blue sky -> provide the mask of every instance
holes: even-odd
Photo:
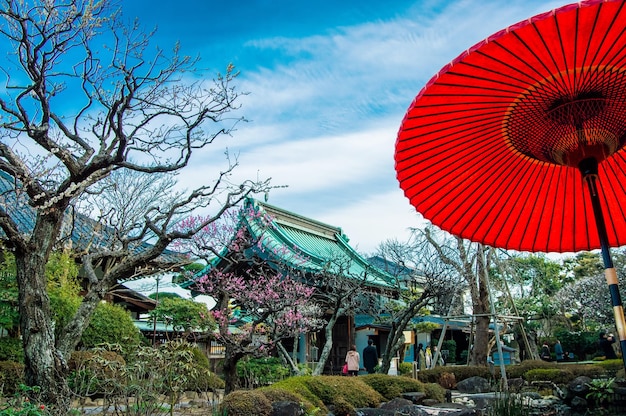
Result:
[[[234,133],[200,155],[180,178],[181,183],[190,188],[201,185],[201,180],[215,171],[225,148],[238,155],[240,165],[234,179],[272,177],[272,185],[288,185],[269,194],[269,203],[332,225],[342,227],[354,247],[365,253],[372,253],[380,242],[390,238],[406,239],[409,227],[417,227],[423,222],[400,191],[395,175],[393,156],[396,135],[406,111],[421,88],[440,68],[477,42],[497,31],[534,15],[567,4],[559,2],[531,0],[391,1],[354,0],[314,1],[199,1],[126,0],[122,3],[125,18],[138,17],[145,29],[158,28],[152,43],[166,50],[179,40],[182,54],[201,56],[200,66],[207,69],[207,76],[223,71],[230,62],[242,73],[237,81],[239,90],[249,92],[242,100],[241,114],[250,121],[239,125]]]

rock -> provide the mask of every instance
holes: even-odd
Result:
[[[541,399],[542,397],[540,393],[533,391],[529,391],[531,392],[526,392],[522,393],[523,398],[524,397],[528,397],[529,399],[536,400]]]
[[[406,392],[402,394],[402,398],[409,400],[413,403],[416,404],[420,404],[425,397],[426,397],[426,393],[422,392]]]
[[[359,416],[393,416],[397,413],[395,411],[377,408],[378,409],[370,408],[358,408],[360,409],[355,409],[356,415]]]
[[[390,401],[382,404],[380,406],[381,409],[396,411],[405,407],[413,405],[412,401],[408,400],[404,398],[395,398]]]
[[[271,416],[301,416],[305,414],[304,410],[302,408],[299,403],[294,402],[290,401],[281,401],[272,403],[272,411]]]
[[[586,376],[578,376],[568,384],[568,390],[578,396],[584,397],[589,391],[588,383],[591,383],[592,379]]]
[[[488,380],[482,377],[475,376],[459,381],[457,384],[456,388],[459,392],[464,393],[484,393],[488,392],[492,389]]]
[[[588,407],[588,405],[587,400],[581,397],[577,396],[571,400],[570,406],[572,410],[584,412]]]

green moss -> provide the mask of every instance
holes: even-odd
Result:
[[[418,380],[419,380],[425,383],[438,383],[440,380],[443,373],[450,373],[451,371],[454,373],[456,382],[458,382],[471,377],[476,376],[482,377],[490,380],[492,376],[487,366],[456,366],[452,367],[448,366],[439,366],[432,369],[426,370],[422,370],[417,373]]]
[[[274,388],[284,389],[301,396],[312,404],[312,406],[320,408],[324,412],[330,407],[334,406],[338,400],[344,400],[354,408],[367,407],[377,407],[383,399],[381,395],[364,382],[365,377],[320,376],[296,376],[281,381],[273,385]]]
[[[300,396],[309,402],[314,406],[321,409],[323,413],[328,411],[323,401],[314,394],[309,388],[305,382],[309,379],[314,377],[312,376],[297,376],[288,378],[273,384],[272,388],[282,389]],[[318,376],[322,378],[326,376]]]
[[[399,377],[380,374],[372,374],[360,377],[363,381],[383,396],[385,400],[391,400],[405,392],[424,392],[424,383],[407,377]]]
[[[537,381],[550,381],[556,384],[565,384],[569,382],[574,379],[574,375],[571,371],[563,369],[558,369],[535,369],[527,371],[524,375],[525,379],[530,382]]]
[[[424,385],[424,392],[426,393],[426,397],[429,398],[434,399],[440,402],[445,402],[445,391],[446,391],[443,387],[436,383],[428,383]]]
[[[352,416],[356,415],[355,407],[344,398],[339,396],[334,402],[332,406],[334,416],[335,415],[348,415]]]
[[[220,405],[220,412],[229,416],[270,416],[272,411],[272,406],[270,401],[265,396],[265,395],[257,390],[237,390],[225,396]]]

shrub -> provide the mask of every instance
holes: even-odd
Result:
[[[539,381],[550,381],[556,384],[566,384],[574,379],[574,375],[571,371],[562,369],[535,369],[527,371],[524,375],[524,377],[528,382]]]
[[[619,359],[612,359],[599,362],[594,365],[601,368],[605,371],[608,376],[614,377],[618,371],[624,369],[624,364],[621,358]]]
[[[438,384],[444,388],[447,389],[451,389],[455,387],[456,385],[456,378],[454,373],[444,372],[445,373],[441,373],[440,378]]]
[[[412,376],[413,368],[413,364],[411,363],[403,362],[398,364],[398,374],[402,376]]]
[[[114,351],[105,350],[73,351],[68,362],[70,373],[68,380],[69,387],[76,395],[84,397],[102,397],[120,391],[120,384],[119,375],[126,365],[124,358]]]
[[[436,383],[428,383],[424,385],[424,392],[426,393],[426,397],[436,400],[440,402],[445,402],[445,389]]]
[[[196,346],[192,346],[191,349],[192,355],[193,353],[193,358],[194,362],[198,365],[198,367],[209,369],[210,367],[210,363],[208,358],[205,353],[200,350],[201,349]]]
[[[285,379],[272,385],[273,388],[282,389],[300,396],[309,402],[315,407],[319,408],[323,412],[327,412],[327,408],[323,401],[312,392],[308,387],[305,381],[313,376],[298,376]],[[327,377],[325,376],[317,376],[320,378]]]
[[[237,364],[237,373],[239,378],[243,380],[243,385],[250,388],[268,385],[286,378],[290,376],[290,369],[284,365],[280,359],[275,357],[266,357],[255,359],[242,359]]]
[[[334,402],[332,406],[332,414],[337,415],[342,415],[340,416],[348,415],[352,416],[356,414],[355,407],[344,398],[339,396]]]
[[[455,340],[451,339],[449,340],[444,340],[442,344],[442,349],[441,347],[442,353],[444,350],[448,350],[448,357],[446,361],[447,362],[451,363],[455,363],[457,360],[456,353],[457,345]]]
[[[183,384],[183,389],[187,391],[206,392],[211,391],[215,391],[219,389],[224,389],[225,385],[224,380],[214,373],[200,365],[193,363],[191,367],[196,366],[195,370],[190,372],[187,382]]]
[[[371,374],[360,377],[363,381],[382,396],[386,400],[391,400],[394,398],[398,397],[405,392],[424,392],[424,383],[407,377],[397,377],[380,374]]]
[[[136,347],[140,345],[140,334],[127,310],[120,306],[107,303],[99,303],[95,309],[89,325],[83,333],[81,340],[83,347],[88,348],[93,348],[103,344],[112,344],[123,345],[126,352],[132,352]]]
[[[114,362],[122,366],[125,365],[125,361],[123,357],[115,351],[105,350],[83,350],[72,352],[68,364],[70,371],[88,367],[94,370],[107,370],[102,366],[102,362],[96,362],[96,357],[109,363]]]
[[[548,362],[541,360],[523,360],[519,365],[515,365],[507,366],[506,370],[508,378],[522,378],[527,371],[535,369],[544,369],[557,368],[557,364],[553,362]]]
[[[0,361],[9,361],[23,363],[24,359],[24,354],[22,344],[20,339],[7,337],[2,337],[0,340]]]
[[[284,389],[273,387],[264,387],[257,389],[257,390],[265,395],[265,397],[272,403],[283,401],[289,401],[298,403],[302,403],[307,401],[302,396],[296,393],[291,392]]]
[[[20,385],[24,383],[24,364],[8,361],[0,361],[0,392],[6,396],[15,394],[18,390]]]
[[[331,403],[335,405],[337,404],[337,400],[344,399],[349,403],[356,408],[371,407],[378,407],[382,401],[382,396],[377,392],[371,388],[359,377],[353,377],[329,376],[330,378],[326,381],[335,386],[335,394]],[[346,378],[351,379],[346,382]]]
[[[256,390],[237,390],[225,396],[219,407],[219,411],[230,416],[270,416],[272,412],[272,406],[270,401],[266,398],[264,394]]]
[[[452,371],[452,367],[443,366],[441,367],[436,367],[432,369],[422,370],[417,373],[418,380],[419,380],[425,383],[437,383],[440,381],[442,373],[449,373],[453,371],[455,376],[456,382],[475,376],[479,376],[484,378],[491,379],[492,378],[491,374],[486,366],[454,366]],[[496,377],[500,377],[498,373]]]
[[[281,381],[273,385],[274,388],[284,389],[297,394],[309,401],[313,406],[318,408],[323,412],[327,411],[327,407],[333,407],[336,401],[340,399],[347,401],[350,405],[356,408],[363,407],[377,407],[381,402],[383,398],[380,394],[367,384],[366,385],[365,379],[370,376],[354,377],[330,376],[296,376]],[[404,377],[395,377],[399,379],[411,380]]]

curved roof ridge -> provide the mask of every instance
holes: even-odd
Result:
[[[301,255],[309,257],[300,267],[311,269],[321,268],[334,259],[340,261],[342,257],[351,263],[349,269],[343,273],[348,277],[361,276],[364,272],[368,284],[392,287],[395,280],[392,275],[369,262],[348,243],[349,240],[340,227],[332,226],[259,201],[248,197],[245,204],[256,210],[260,210],[272,218],[273,226],[266,231],[268,238],[265,244],[269,247],[284,245],[294,256]],[[253,228],[257,225],[247,219],[248,226]]]

